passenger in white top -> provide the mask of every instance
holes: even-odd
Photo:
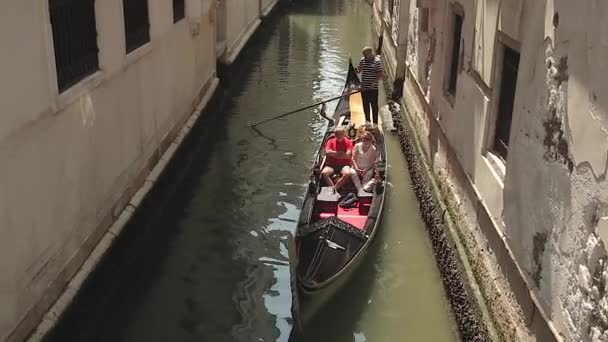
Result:
[[[370,132],[366,132],[363,137],[361,142],[358,142],[353,148],[352,166],[350,169],[351,178],[358,192],[362,191],[371,192],[373,184],[374,168],[377,155],[377,151],[374,145],[374,137]]]

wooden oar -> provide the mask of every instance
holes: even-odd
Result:
[[[304,110],[312,108],[331,101],[355,94],[360,92],[362,90],[356,90],[356,91],[335,97],[333,98],[318,102],[308,106],[291,111],[274,117],[264,119],[258,122],[250,124],[251,127],[255,126],[274,120],[288,116]]]

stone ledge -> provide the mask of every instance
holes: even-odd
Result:
[[[270,15],[271,13],[275,8],[279,1],[280,0],[275,0],[269,5],[265,7],[267,8],[261,10],[260,18],[264,18]]]

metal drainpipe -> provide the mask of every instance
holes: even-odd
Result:
[[[390,97],[395,101],[397,101],[403,97],[403,88],[406,71],[406,64],[407,50],[410,16],[410,0],[401,0],[399,3],[399,22],[396,45],[396,63],[395,76],[393,84],[393,91]],[[392,27],[390,33],[392,36]]]

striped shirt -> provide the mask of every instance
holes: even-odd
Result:
[[[379,57],[375,56],[373,61],[369,61],[363,57],[361,59],[358,68],[359,72],[361,72],[361,86],[363,90],[374,90],[378,89],[378,74],[383,71],[382,63]]]

